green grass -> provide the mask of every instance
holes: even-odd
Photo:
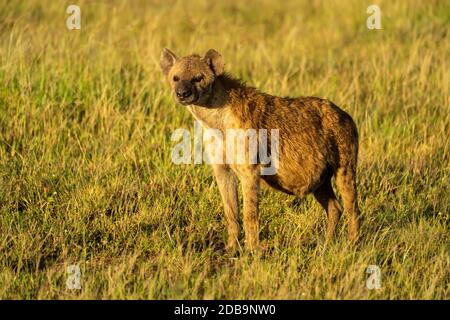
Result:
[[[373,1],[261,1],[232,3],[227,1],[77,1],[81,8],[81,30],[66,30],[66,8],[71,1],[0,1],[0,298],[5,299],[185,299],[450,299],[449,220],[450,186],[450,67],[450,3],[446,1],[380,1],[383,30],[366,29],[366,9]],[[264,91],[276,95],[314,95],[330,99],[352,115],[360,130],[359,201],[363,216],[361,243],[355,249],[348,244],[345,219],[341,222],[336,242],[324,248],[325,214],[311,196],[299,201],[289,196],[264,189],[260,211],[261,235],[271,250],[260,259],[244,254],[233,260],[222,254],[226,233],[219,192],[207,165],[174,165],[171,161],[171,133],[178,128],[193,128],[193,120],[185,108],[175,104],[159,70],[159,54],[164,46],[182,55],[214,48],[223,53],[228,71]],[[81,269],[81,290],[66,289],[66,267],[77,263]],[[367,266],[373,264],[381,267],[382,289],[366,289]]]

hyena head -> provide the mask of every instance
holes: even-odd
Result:
[[[192,55],[179,58],[171,51],[165,48],[161,54],[160,63],[161,68],[170,85],[174,96],[177,101],[184,105],[188,105],[192,104],[199,105],[206,105],[212,96],[213,92],[213,85],[216,78],[224,72],[224,64],[222,56],[216,51],[212,49],[208,50],[204,57],[197,55]]]

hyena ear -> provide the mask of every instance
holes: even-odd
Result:
[[[162,70],[164,75],[167,75],[174,64],[175,62],[178,58],[175,54],[168,49],[166,48],[164,48],[161,54],[160,61],[160,66]]]
[[[224,61],[222,55],[215,50],[213,49],[209,49],[205,55],[204,59],[216,76],[217,76],[221,75],[224,71]]]

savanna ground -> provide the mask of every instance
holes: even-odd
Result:
[[[114,299],[121,298],[140,299],[314,299],[449,299],[450,119],[450,40],[450,1],[380,1],[382,30],[366,29],[368,1],[260,1],[256,2],[200,1],[75,1],[81,8],[81,30],[66,29],[68,1],[0,1],[0,299]],[[244,253],[233,260],[223,254],[226,232],[219,193],[210,168],[205,165],[174,165],[171,161],[171,133],[178,128],[193,128],[193,120],[185,108],[175,104],[159,70],[159,55],[164,46],[182,55],[214,48],[225,56],[228,71],[264,91],[281,96],[313,95],[331,99],[354,117],[360,131],[359,201],[363,216],[362,239],[358,247],[351,247],[347,239],[345,215],[334,243],[324,248],[325,214],[311,195],[301,201],[275,191],[263,190],[260,215],[262,239],[268,242],[269,251],[259,259]],[[81,290],[70,290],[66,287],[67,267],[73,263],[81,267]],[[378,265],[381,270],[381,289],[369,291],[366,285],[368,265]]]

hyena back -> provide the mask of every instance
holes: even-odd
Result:
[[[312,193],[328,215],[326,237],[327,241],[332,239],[342,211],[331,184],[331,178],[335,176],[336,186],[342,198],[344,209],[349,218],[349,236],[352,241],[356,241],[359,233],[359,210],[357,202],[356,177],[358,146],[358,137],[356,125],[350,116],[330,101],[314,97],[285,98],[277,97],[262,93],[225,73],[223,58],[218,52],[212,49],[208,51],[204,57],[193,55],[179,58],[168,49],[163,49],[160,62],[162,70],[170,85],[176,100],[187,107],[194,117],[206,127],[218,129],[224,132],[228,129],[279,129],[279,160],[275,175],[260,175],[261,164],[214,164],[213,169],[223,202],[228,231],[228,249],[234,252],[237,248],[239,231],[238,219],[239,211],[237,191],[239,179],[243,192],[243,217],[246,247],[251,250],[259,248],[258,197],[261,180],[277,190],[300,197]]]

